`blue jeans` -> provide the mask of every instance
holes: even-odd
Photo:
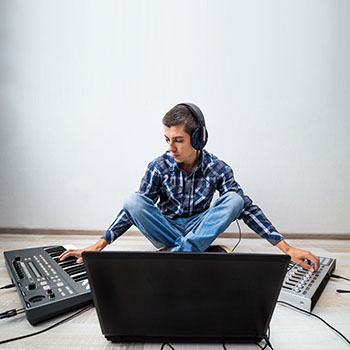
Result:
[[[241,196],[234,192],[230,191],[218,198],[212,206],[203,212],[186,218],[182,217],[171,219],[163,215],[158,208],[154,205],[153,201],[143,194],[137,193],[132,194],[124,203],[124,210],[130,220],[156,248],[173,247],[172,251],[190,251],[194,252],[201,251],[205,251],[210,245],[233,221],[237,219],[243,209],[244,202]]]

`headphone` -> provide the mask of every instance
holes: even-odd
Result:
[[[208,138],[208,133],[205,124],[205,120],[202,112],[199,107],[192,103],[181,103],[177,105],[182,105],[187,107],[198,122],[200,125],[200,127],[196,128],[193,132],[191,136],[191,143],[193,148],[197,150],[202,150],[205,146],[207,142]]]

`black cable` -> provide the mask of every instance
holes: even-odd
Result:
[[[277,300],[279,301],[276,301],[281,304],[283,304],[287,305],[304,313],[308,314],[317,318],[327,325],[330,328],[343,338],[346,342],[350,344],[350,341],[340,332],[323,319],[319,316],[311,312],[304,310],[286,302]]]
[[[0,287],[0,289],[7,289],[15,287],[15,284],[11,283],[13,284],[10,284]]]
[[[330,277],[332,278],[343,279],[349,281],[350,281],[350,279],[337,275],[333,274],[332,273]]]
[[[4,312],[0,313],[0,319],[8,318],[13,317],[17,315],[25,312],[23,307],[18,309],[14,309],[8,310]]]
[[[42,333],[51,329],[57,326],[74,318],[80,314],[84,312],[93,307],[93,305],[90,305],[86,307],[81,309],[77,312],[56,323],[42,330],[32,333],[17,337],[4,340],[0,341],[0,344],[2,344],[13,341],[29,337]]]
[[[272,347],[271,341],[270,343],[269,339],[265,339],[266,343],[265,347],[262,349],[265,349],[267,345],[268,346],[269,346],[270,349],[273,350],[275,349]]]
[[[269,346],[271,350],[274,350],[270,341],[270,326],[267,331],[267,335],[264,337],[265,343],[265,345],[264,346],[260,345],[262,344],[256,343],[259,347],[260,349],[264,350]]]
[[[339,275],[333,274],[331,274],[330,278],[331,276],[331,278],[342,279],[349,281],[350,281],[350,279],[344,277]],[[339,293],[350,293],[350,290],[337,289],[336,292]]]
[[[241,235],[241,230],[238,220],[236,220],[237,225],[239,230],[239,238],[236,244],[231,251],[231,253],[234,251],[241,241],[242,233]]]
[[[350,279],[344,277],[339,275],[333,274],[331,274],[331,278],[342,279],[349,281],[350,281]],[[350,293],[350,290],[337,289],[336,292],[339,293]]]

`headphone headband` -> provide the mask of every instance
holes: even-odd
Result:
[[[178,105],[183,105],[187,107],[191,112],[194,117],[196,118],[199,123],[201,127],[206,126],[205,124],[205,120],[202,112],[199,107],[192,103],[181,103]]]
[[[203,114],[199,107],[192,103],[181,103],[177,105],[182,105],[188,108],[193,116],[195,117],[198,122],[200,126],[199,128],[195,129],[191,136],[191,142],[193,147],[197,150],[202,150],[205,146],[207,142],[208,138],[208,133],[206,128],[205,121]]]

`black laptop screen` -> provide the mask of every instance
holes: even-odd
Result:
[[[107,337],[131,338],[162,338],[166,339],[183,338],[237,338],[258,339],[264,336],[271,318],[290,256],[276,255],[197,253],[186,253],[88,252],[83,254],[86,262],[89,279],[102,330]]]

